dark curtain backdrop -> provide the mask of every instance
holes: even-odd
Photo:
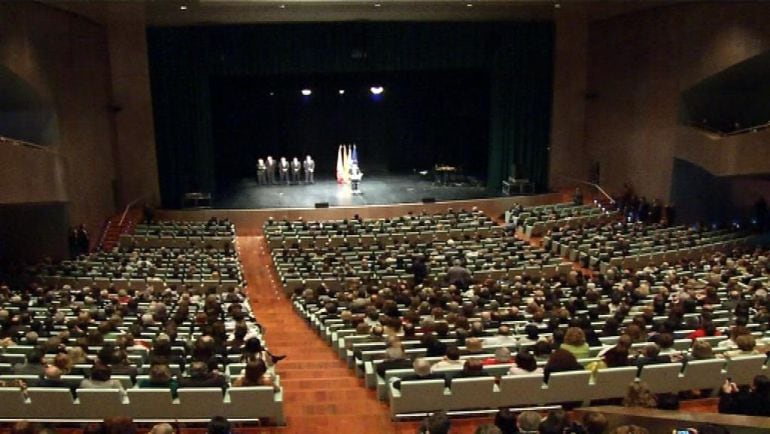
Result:
[[[553,27],[550,23],[366,23],[270,24],[249,26],[154,28],[148,29],[148,39],[157,147],[163,206],[178,207],[182,195],[189,191],[214,191],[216,182],[216,157],[212,118],[211,82],[213,77],[259,77],[306,74],[386,73],[390,72],[475,70],[484,72],[489,83],[489,120],[488,143],[476,145],[487,149],[472,149],[473,155],[487,155],[487,184],[495,189],[506,178],[512,162],[536,183],[538,190],[546,190],[552,86],[553,52]]]
[[[369,175],[388,173],[413,173],[429,169],[439,163],[460,167],[468,175],[481,176],[486,175],[489,120],[489,79],[483,71],[429,71],[364,74],[305,75],[272,77],[230,76],[214,77],[210,85],[211,93],[217,186],[255,176],[255,160],[268,156],[304,159],[304,155],[312,155],[316,162],[316,179],[334,179],[338,145],[356,143],[362,170]],[[374,96],[368,89],[374,85],[383,86],[384,93]],[[311,96],[302,96],[299,91],[304,88],[312,89]],[[470,148],[483,151],[474,155],[469,153]]]

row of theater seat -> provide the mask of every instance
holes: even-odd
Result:
[[[178,389],[178,399],[173,399],[168,389],[127,389],[125,398],[118,389],[80,389],[75,399],[68,389],[31,387],[25,390],[10,387],[0,388],[0,419],[67,420],[101,420],[106,417],[128,416],[138,420],[187,420],[208,419],[217,415],[236,420],[253,420],[267,418],[279,425],[285,424],[282,392],[275,393],[272,387],[266,386],[231,388],[223,395],[219,388],[200,388]]]

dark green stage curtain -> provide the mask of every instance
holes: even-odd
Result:
[[[177,207],[184,192],[215,190],[215,181],[209,88],[211,77],[234,76],[262,76],[298,73],[330,73],[416,71],[467,69],[488,71],[492,79],[491,91],[488,185],[496,190],[507,176],[510,163],[516,162],[536,184],[539,190],[546,190],[552,77],[553,27],[551,23],[343,23],[155,28],[148,29],[148,40],[157,148],[163,206]]]
[[[547,191],[552,91],[552,59],[553,33],[546,28],[530,28],[515,29],[516,36],[510,40],[509,44],[496,50],[492,69],[489,158],[487,184],[492,189],[500,188],[502,181],[511,175],[511,166],[516,164],[516,178],[527,178],[534,183],[538,191]],[[539,45],[532,43],[539,40]]]

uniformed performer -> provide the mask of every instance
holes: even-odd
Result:
[[[267,184],[267,167],[263,159],[259,157],[257,164],[257,177],[258,183],[259,185],[263,185]]]
[[[275,176],[276,163],[274,159],[269,155],[266,160],[267,176],[267,182],[272,185],[276,184],[276,174]]]
[[[300,184],[300,178],[302,165],[296,156],[295,156],[291,162],[291,167],[292,183],[297,185]]]
[[[290,166],[288,162],[285,157],[281,157],[278,166],[280,179],[280,183],[288,185],[290,184],[289,177],[289,172]]]

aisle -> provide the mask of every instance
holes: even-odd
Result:
[[[387,405],[378,401],[374,392],[363,387],[363,380],[356,377],[321,338],[294,311],[290,303],[283,295],[273,270],[272,263],[262,236],[237,237],[242,261],[255,315],[266,329],[266,341],[271,351],[288,357],[279,363],[278,370],[284,390],[285,412],[288,426],[283,429],[271,429],[266,432],[287,433],[341,434],[355,432],[378,433],[415,433],[418,422],[392,423],[389,418]],[[477,420],[459,420],[455,423],[453,433],[474,432]]]

